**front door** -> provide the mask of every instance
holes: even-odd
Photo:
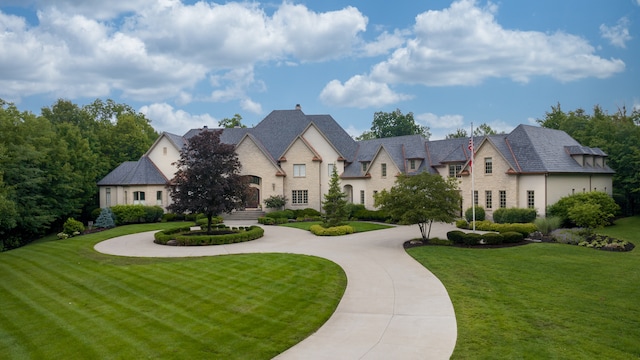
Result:
[[[246,204],[246,208],[258,208],[260,202],[260,198],[259,194],[260,190],[255,187],[251,187],[250,186]]]

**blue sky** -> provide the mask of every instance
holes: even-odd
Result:
[[[99,98],[125,103],[146,114],[156,130],[182,134],[191,128],[217,125],[217,120],[239,113],[247,126],[255,125],[272,110],[293,109],[299,103],[306,114],[330,114],[354,137],[370,128],[374,112],[399,110],[413,113],[417,122],[430,127],[433,139],[439,139],[459,128],[487,123],[497,130],[509,131],[520,123],[534,123],[559,102],[564,110],[584,109],[590,112],[595,104],[612,113],[622,106],[640,109],[640,0],[569,0],[509,1],[365,1],[225,2],[173,0],[0,0],[0,97],[36,114],[62,97],[82,105]]]

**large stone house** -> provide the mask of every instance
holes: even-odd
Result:
[[[414,174],[425,171],[445,177],[458,177],[463,200],[461,210],[470,207],[473,201],[484,207],[489,215],[499,207],[528,207],[537,209],[539,215],[544,215],[546,207],[564,196],[578,192],[601,191],[611,195],[613,170],[607,165],[606,154],[599,149],[582,146],[565,132],[521,124],[508,134],[474,137],[475,153],[472,165],[468,138],[429,141],[418,135],[360,141],[356,141],[329,115],[306,115],[298,106],[293,110],[278,110],[272,112],[253,128],[230,128],[223,131],[221,141],[235,146],[242,167],[241,174],[251,177],[253,196],[246,208],[263,208],[265,199],[273,195],[284,195],[288,198],[287,208],[312,208],[320,210],[323,196],[328,190],[330,179],[334,166],[341,178],[341,185],[349,201],[373,209],[373,195],[377,192],[392,187],[399,173]],[[101,207],[123,204],[161,205],[165,209],[170,203],[169,186],[176,169],[173,163],[178,160],[180,151],[187,141],[205,128],[191,130],[182,136],[164,132],[138,161],[123,163],[98,182]],[[472,195],[472,177],[475,191]]]

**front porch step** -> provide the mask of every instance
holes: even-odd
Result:
[[[261,210],[255,209],[246,209],[248,210],[235,211],[230,214],[222,214],[223,220],[256,220],[260,217],[265,216],[265,212]]]

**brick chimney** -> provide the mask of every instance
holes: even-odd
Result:
[[[300,104],[296,104],[295,109],[297,110],[301,110],[301,105]]]

